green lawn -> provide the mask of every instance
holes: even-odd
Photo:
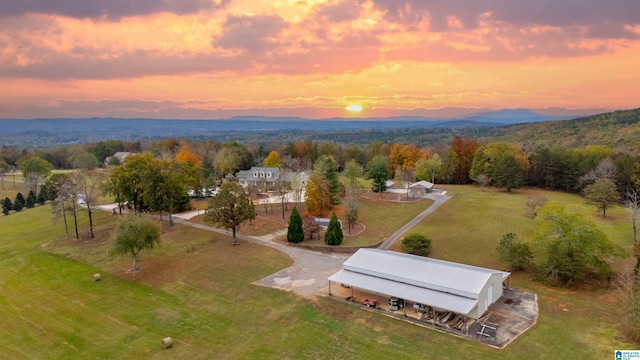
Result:
[[[614,349],[632,349],[640,346],[625,342],[619,331],[619,309],[610,291],[572,291],[545,287],[520,274],[514,274],[513,287],[538,293],[541,313],[538,325],[503,350],[496,350],[477,343],[407,323],[328,298],[305,299],[291,293],[254,285],[254,281],[290,265],[291,259],[275,250],[248,243],[233,248],[223,236],[179,225],[165,231],[159,248],[141,253],[139,273],[129,273],[130,258],[112,258],[107,254],[111,245],[110,232],[118,216],[100,212],[96,214],[97,239],[86,239],[86,213],[81,213],[82,240],[65,239],[62,222],[51,223],[50,207],[46,205],[0,218],[0,311],[2,317],[0,357],[16,359],[47,358],[57,359],[88,358],[115,359],[129,358],[256,359],[452,359],[611,358]],[[423,222],[419,229],[433,238],[433,256],[475,264],[499,267],[494,247],[502,234],[512,231],[526,239],[532,228],[524,206],[526,194],[483,193],[474,187],[446,187],[454,197]],[[627,233],[624,210],[614,209],[606,220],[593,217],[614,241],[624,245]],[[366,215],[391,232],[396,225],[389,214],[400,211],[419,212],[418,206],[392,209],[385,202]],[[564,194],[544,193],[549,198],[595,215],[591,208],[583,206],[579,197]],[[174,347],[163,351],[159,342],[166,336],[174,338]],[[91,274],[103,273],[103,281],[91,282]]]
[[[359,201],[358,222],[365,224],[366,228],[362,233],[352,237],[346,237],[343,246],[369,246],[381,242],[402,226],[426,209],[434,202],[429,199],[425,199],[414,202],[406,203],[371,200],[361,198]]]

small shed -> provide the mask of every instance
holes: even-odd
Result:
[[[475,319],[480,318],[492,303],[502,296],[504,282],[511,273],[402,253],[372,249],[360,249],[343,264],[343,269],[329,277],[329,291],[331,295],[331,283],[335,282],[374,294],[403,299],[412,303],[427,305],[437,309],[449,311]]]

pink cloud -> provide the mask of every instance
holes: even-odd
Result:
[[[223,8],[229,4],[231,0],[223,0],[216,2],[209,0],[181,0],[177,1],[169,0],[110,0],[106,1],[82,0],[0,0],[0,17],[13,16],[20,16],[28,14],[48,14],[76,18],[86,18],[113,21],[117,21],[124,17],[148,15],[161,12],[168,12],[180,15],[196,13],[202,11]]]
[[[230,49],[240,49],[252,52],[263,52],[273,47],[278,45],[277,37],[286,26],[286,22],[278,15],[236,16],[232,16],[227,17],[223,25],[223,31],[222,35],[214,40],[214,45]]]

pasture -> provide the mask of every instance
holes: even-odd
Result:
[[[87,239],[86,213],[80,213],[81,239],[66,239],[62,221],[52,222],[49,204],[0,218],[0,311],[3,321],[0,354],[8,358],[91,358],[114,359],[128,358],[255,359],[371,359],[477,358],[492,359],[566,358],[598,359],[611,357],[614,349],[632,349],[640,345],[626,342],[619,331],[620,311],[612,289],[578,291],[547,287],[532,281],[527,274],[514,274],[511,286],[539,294],[540,316],[537,325],[503,350],[496,350],[483,345],[401,321],[326,297],[304,298],[288,292],[257,286],[253,282],[290,265],[292,260],[278,251],[244,241],[241,246],[233,247],[224,236],[180,225],[167,229],[158,248],[141,253],[138,272],[130,273],[130,258],[110,258],[111,232],[119,216],[96,212],[97,239]],[[502,234],[513,231],[525,240],[534,227],[524,205],[530,189],[509,194],[492,191],[481,192],[476,187],[445,187],[453,197],[412,231],[424,232],[433,239],[433,257],[501,269],[495,249]],[[600,219],[594,208],[584,206],[578,196],[544,192],[547,198],[591,215],[612,240],[630,249],[630,226],[624,209],[614,208],[606,219]],[[381,204],[370,218],[393,231],[388,208]],[[168,335],[174,339],[174,347],[163,351],[159,342]],[[90,281],[93,273],[102,273],[103,281]]]

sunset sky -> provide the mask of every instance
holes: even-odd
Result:
[[[640,0],[365,0],[29,0],[0,0],[0,118],[69,117],[125,117],[209,119],[243,115],[292,116],[308,117],[424,115],[454,113],[447,108],[490,109],[513,108],[548,109],[627,109],[640,107]]]

